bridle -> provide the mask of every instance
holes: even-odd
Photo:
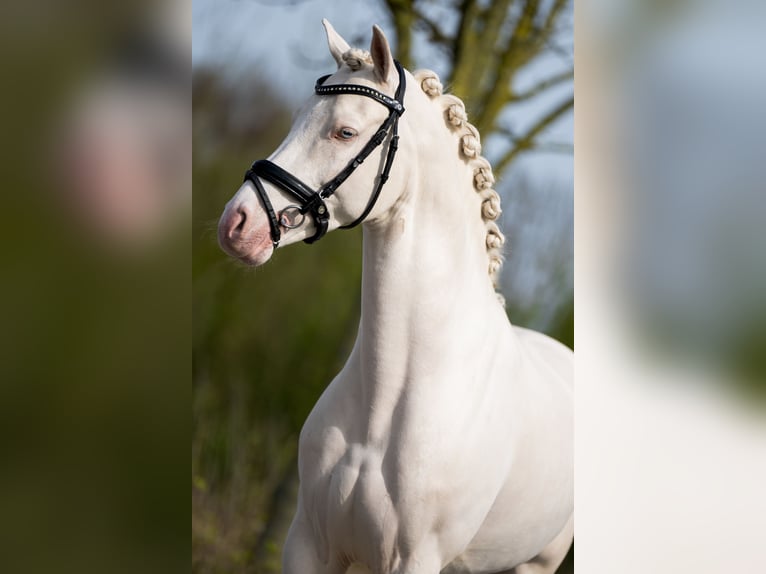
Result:
[[[330,75],[319,78],[315,86],[315,93],[322,96],[329,95],[353,94],[371,98],[389,109],[389,115],[365,146],[348,164],[342,171],[316,191],[312,189],[298,178],[269,160],[256,160],[246,173],[244,180],[252,182],[258,197],[268,217],[271,237],[274,248],[278,247],[281,236],[280,226],[290,230],[303,224],[307,213],[313,218],[316,230],[314,235],[303,241],[313,243],[326,235],[329,218],[328,208],[325,202],[354,171],[385,139],[390,130],[392,134],[383,170],[380,174],[366,207],[359,217],[340,228],[347,229],[357,226],[368,216],[379,198],[383,186],[387,181],[398,146],[398,120],[404,112],[403,102],[406,87],[404,70],[399,62],[395,61],[399,82],[394,99],[368,86],[352,84],[323,85]],[[275,185],[297,200],[298,204],[287,205],[277,216],[260,178]],[[289,214],[293,214],[297,217],[291,221]]]

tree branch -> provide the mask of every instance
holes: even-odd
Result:
[[[561,13],[568,5],[571,0],[555,0],[544,20],[542,26],[536,28],[534,37],[530,38],[530,48],[525,57],[521,58],[517,63],[519,68],[525,66],[527,63],[544,49],[556,30],[556,25]]]
[[[488,85],[484,93],[480,107],[481,112],[476,121],[476,126],[480,132],[488,130],[493,124],[505,105],[511,100],[511,80],[518,69],[523,56],[531,59],[538,53],[530,48],[529,36],[534,32],[534,21],[537,14],[539,0],[525,0],[522,11],[517,20],[508,43],[500,59],[495,80]]]
[[[570,0],[555,0],[555,1],[545,20],[543,27],[543,32],[546,39],[551,36],[555,25],[560,13],[568,4]]]
[[[536,96],[550,88],[570,80],[574,79],[574,69],[570,69],[561,73],[560,73],[543,80],[524,92],[513,94],[510,99],[511,102],[518,102],[530,99]]]
[[[574,144],[570,143],[562,142],[541,142],[534,145],[534,149],[541,151],[552,153],[556,153],[569,154],[573,153],[574,149]]]
[[[520,56],[533,51],[529,38],[537,32],[535,25],[539,4],[539,0],[526,0],[522,12],[517,21],[510,39],[505,55],[504,60],[509,64],[514,63],[518,60]],[[508,66],[514,70],[521,66],[514,66]]]
[[[460,15],[460,21],[453,45],[454,63],[447,83],[452,84],[454,93],[463,95],[469,93],[470,87],[468,80],[468,76],[472,62],[472,56],[475,52],[476,37],[475,20],[479,10],[476,0],[462,0],[459,7]]]
[[[571,64],[573,59],[573,48],[571,45],[567,46],[563,46],[554,41],[553,38],[549,38],[545,43],[544,47],[552,53],[559,57],[566,62]]]
[[[397,38],[397,48],[395,56],[405,68],[412,68],[411,40],[411,36],[415,17],[414,13],[412,0],[386,0],[386,3],[392,16]]]
[[[425,30],[428,34],[430,42],[442,46],[449,54],[453,50],[454,42],[454,38],[449,36],[440,29],[437,23],[429,18],[420,10],[415,5],[413,9],[416,19],[415,26],[420,29]]]
[[[574,101],[574,96],[572,95],[551,110],[539,120],[521,136],[514,137],[509,130],[500,129],[497,133],[504,133],[511,136],[514,141],[511,148],[494,166],[495,173],[498,175],[504,172],[511,163],[522,153],[530,150],[536,148],[536,138],[548,127],[573,107]]]
[[[498,54],[498,49],[504,25],[508,18],[509,10],[512,0],[499,0],[490,3],[488,7],[481,11],[476,51],[470,67],[468,78],[468,85],[471,90],[471,94],[466,94],[469,98],[469,109],[474,107],[474,102],[478,103],[480,96],[488,92],[493,81],[498,76],[501,59]]]
[[[412,35],[415,29],[427,34],[432,43],[445,50],[452,60],[453,67],[444,84],[451,84],[451,90],[464,100],[476,126],[485,136],[497,131],[497,122],[504,109],[512,103],[532,100],[550,89],[571,81],[574,75],[571,68],[544,78],[524,91],[516,93],[514,80],[520,70],[544,53],[566,54],[566,50],[555,45],[555,38],[564,13],[572,0],[498,0],[491,2],[480,2],[476,0],[453,0],[449,3],[459,19],[455,35],[446,32],[439,18],[429,17],[429,12],[416,0],[386,0],[385,4],[391,13],[399,44],[399,56],[405,65],[411,63]],[[538,135],[573,105],[573,97],[553,109],[537,121],[533,127],[519,137],[514,137],[512,149],[499,161],[498,172],[502,172],[522,152],[543,146],[548,150],[563,150],[566,146],[543,144],[537,141]]]

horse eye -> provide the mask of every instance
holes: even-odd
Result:
[[[357,133],[354,129],[346,127],[344,127],[339,130],[338,134],[340,138],[348,140],[351,139],[357,135]]]

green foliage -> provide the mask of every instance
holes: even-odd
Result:
[[[270,519],[270,505],[275,492],[294,474],[298,433],[303,422],[329,380],[338,372],[350,349],[358,320],[361,267],[361,235],[359,231],[332,234],[316,246],[297,245],[278,253],[265,267],[254,270],[234,262],[217,247],[215,225],[223,207],[241,183],[242,173],[254,158],[266,156],[288,131],[289,113],[272,98],[271,105],[254,108],[251,126],[227,132],[232,123],[227,116],[242,104],[239,100],[255,89],[260,103],[265,88],[251,85],[239,93],[230,93],[221,81],[209,72],[199,72],[195,78],[195,130],[206,130],[207,139],[195,148],[194,186],[193,421],[192,478],[193,504],[193,571],[201,572],[271,571],[279,561],[278,542],[264,539],[261,550],[256,543]]]

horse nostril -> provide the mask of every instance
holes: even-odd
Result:
[[[245,206],[241,204],[232,215],[230,221],[228,234],[229,238],[241,238],[245,232],[248,221],[248,213]]]
[[[239,215],[239,220],[237,224],[233,229],[235,231],[241,233],[244,229],[245,224],[247,219],[247,215],[244,209],[240,208],[237,212],[238,217]]]

